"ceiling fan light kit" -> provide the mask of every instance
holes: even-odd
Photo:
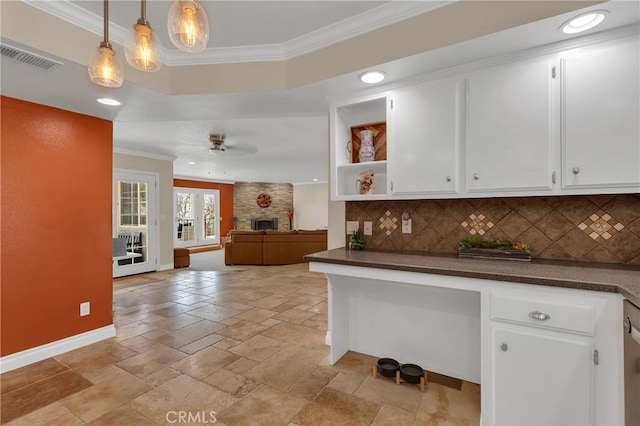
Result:
[[[176,0],[172,5],[168,17],[167,24],[170,38],[172,42],[177,48],[190,53],[197,53],[203,51],[207,44],[209,36],[209,25],[207,16],[201,4],[196,0]]]
[[[220,152],[226,152],[225,139],[225,135],[221,134],[209,134],[209,140],[212,144],[208,151],[212,154],[216,154]]]
[[[97,49],[93,51],[89,61],[88,71],[91,81],[96,84],[104,87],[113,88],[121,87],[123,83],[123,76],[122,65],[120,61],[108,40],[108,0],[104,0],[104,38]]]
[[[130,28],[125,45],[125,55],[128,63],[133,67],[140,70],[150,72],[154,72],[159,70],[161,66],[160,54],[161,46],[159,41],[149,23],[146,19],[146,0],[141,0],[141,16],[134,25]]]

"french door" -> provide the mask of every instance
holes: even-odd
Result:
[[[153,271],[157,269],[158,238],[157,233],[157,174],[118,170],[114,170],[113,177],[113,238],[125,238],[127,254],[113,259],[113,277],[117,277]]]
[[[174,244],[177,246],[187,247],[192,246],[214,244],[220,244],[219,228],[220,224],[219,207],[219,190],[208,190],[185,188],[174,188],[175,221],[174,232]]]

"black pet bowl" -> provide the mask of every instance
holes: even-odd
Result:
[[[399,367],[399,363],[395,360],[390,358],[382,358],[377,361],[377,371],[381,376],[388,377],[396,377],[396,372]]]
[[[420,384],[420,378],[423,377],[424,371],[420,366],[413,364],[404,364],[399,367],[400,371],[400,375],[401,379],[408,383],[415,384]]]

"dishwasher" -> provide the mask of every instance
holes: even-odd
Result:
[[[625,300],[623,309],[624,325],[625,330],[624,337],[624,365],[625,399],[625,424],[628,426],[640,425],[640,308],[636,306],[627,300]]]

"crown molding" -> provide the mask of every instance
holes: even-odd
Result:
[[[456,0],[438,0],[436,1],[392,1],[370,10],[338,22],[283,43],[284,49],[289,59],[321,49],[375,30],[422,14],[452,3]]]
[[[160,160],[169,161],[173,162],[177,157],[170,155],[155,153],[148,152],[119,147],[114,145],[113,148],[113,154],[120,154],[133,156]]]
[[[171,66],[207,65],[216,64],[240,63],[253,62],[267,62],[284,61],[289,59],[282,44],[270,44],[268,45],[245,46],[221,48],[208,48],[196,55],[179,50],[167,50],[163,53],[162,60],[166,65]]]
[[[180,66],[254,62],[285,61],[341,42],[349,39],[430,11],[452,3],[457,0],[431,0],[429,1],[392,1],[370,10],[280,44],[272,44],[218,48],[208,48],[198,54],[190,54],[177,49],[168,49],[163,46],[161,53],[162,62],[169,66]],[[50,1],[36,0],[21,0],[29,5],[99,36],[103,36],[103,18],[67,0]],[[124,46],[128,29],[110,22],[109,27],[110,41]]]
[[[27,0],[21,0],[31,6],[88,31],[102,37],[104,32],[103,23],[103,18],[67,0],[57,1]],[[128,30],[111,22],[109,24],[109,41],[123,45]]]
[[[213,179],[196,176],[178,175],[174,175],[172,179],[186,180],[198,182],[216,183],[223,184],[228,184],[232,185],[235,184],[236,180]],[[184,188],[182,187],[173,187],[176,188]],[[195,189],[200,189],[199,187]]]

